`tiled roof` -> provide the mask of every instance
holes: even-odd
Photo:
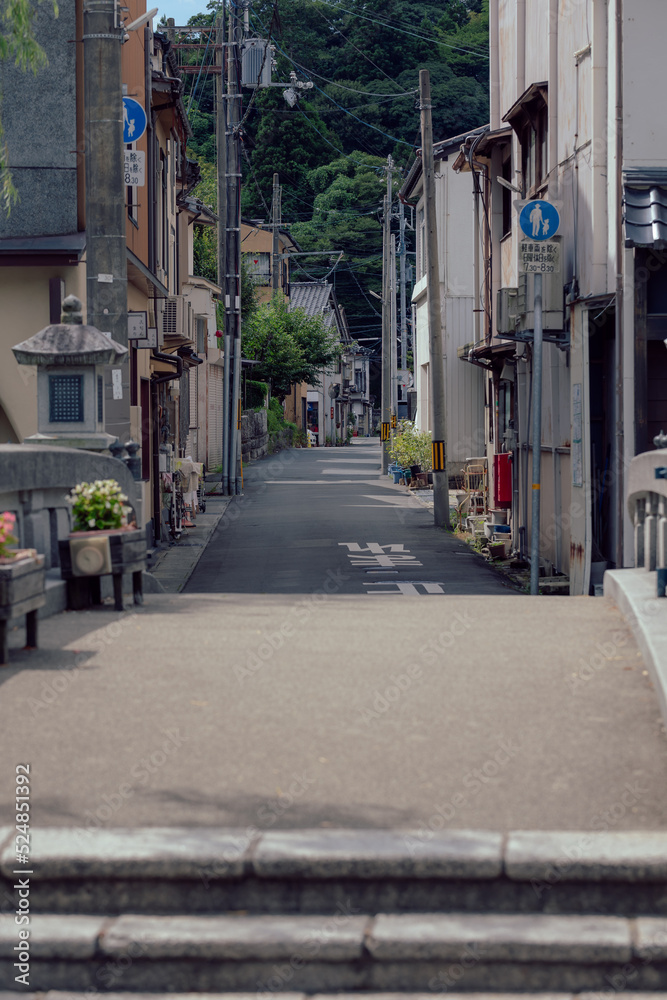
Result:
[[[648,170],[626,172],[624,176],[624,203],[625,243],[626,247],[649,247],[660,249],[667,247],[667,170]]]
[[[309,317],[321,315],[329,304],[333,285],[325,282],[290,282],[290,308],[301,308]]]

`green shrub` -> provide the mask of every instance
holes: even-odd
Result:
[[[432,467],[432,459],[431,436],[429,432],[419,432],[411,421],[402,421],[393,438],[389,453],[393,461],[403,467],[408,467],[414,465],[419,465],[423,471],[430,471]]]
[[[255,381],[247,381],[245,387],[246,409],[263,409],[269,389],[267,382]]]

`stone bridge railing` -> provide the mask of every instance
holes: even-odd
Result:
[[[46,569],[59,567],[58,539],[66,538],[71,529],[71,513],[65,497],[78,482],[100,479],[116,479],[129,499],[129,504],[136,512],[138,507],[135,481],[125,463],[121,460],[87,451],[58,446],[22,445],[0,445],[0,512],[10,511],[17,515],[16,533],[20,547],[34,548],[45,555]]]
[[[650,572],[657,571],[657,583],[658,597],[665,597],[667,585],[667,448],[639,454],[631,461],[628,480],[628,505],[630,517],[634,525],[635,566]]]

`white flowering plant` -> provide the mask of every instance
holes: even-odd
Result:
[[[75,486],[66,498],[72,509],[75,531],[114,529],[123,527],[127,522],[127,517],[132,508],[126,505],[128,498],[121,490],[120,486],[116,480],[108,480],[97,480],[91,483],[83,482]]]

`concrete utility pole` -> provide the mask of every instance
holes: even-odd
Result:
[[[227,207],[226,164],[227,160],[226,141],[226,122],[223,75],[224,67],[224,15],[220,14],[216,20],[215,40],[216,44],[216,65],[220,67],[216,83],[216,143],[217,165],[217,193],[218,213],[217,244],[218,284],[221,288],[224,304],[227,286],[227,271],[226,248],[227,224],[226,211]],[[222,433],[222,490],[224,495],[229,495],[230,409],[231,398],[229,374],[231,338],[228,322],[223,323],[224,372],[223,380]]]
[[[227,114],[226,145],[227,149],[226,166],[227,194],[226,223],[226,249],[227,283],[225,298],[225,331],[230,330],[232,363],[229,463],[229,492],[236,495],[241,492],[240,388],[241,382],[241,272],[240,249],[240,200],[241,178],[240,142],[238,131],[241,114],[242,97],[237,79],[238,51],[238,16],[234,7],[230,6],[229,11],[227,69]]]
[[[543,337],[543,275],[537,272],[534,276],[534,322],[532,391],[533,395],[533,421],[532,436],[533,440],[532,463],[532,499],[531,522],[531,564],[530,591],[531,595],[539,595],[540,543],[541,481],[542,403]]]
[[[407,313],[406,279],[405,208],[403,201],[399,201],[399,242],[398,251],[400,272],[399,276],[400,298],[400,321],[399,325],[400,335],[397,363],[399,368],[407,368]]]
[[[389,278],[390,294],[391,351],[392,402],[391,407],[392,427],[394,426],[398,411],[398,346],[397,342],[398,338],[396,308],[397,304],[396,291],[396,237],[393,233],[390,237],[390,274]]]
[[[391,432],[391,408],[392,392],[391,369],[391,320],[389,282],[391,188],[391,177],[392,157],[388,156],[388,169],[387,192],[383,202],[383,272],[382,295],[382,369],[381,392],[381,429],[382,451],[382,469],[385,473],[390,460]]]
[[[121,47],[124,30],[120,24],[119,9],[113,0],[85,0],[83,12],[83,52],[84,56],[86,265],[87,321],[124,346],[128,347],[127,304],[127,271],[125,226],[126,212],[125,205]],[[116,435],[124,445],[130,438],[130,381],[129,354],[125,360],[105,369],[105,420],[107,433]]]
[[[428,70],[420,70],[420,95],[423,181],[424,189],[427,269],[427,283],[431,425],[434,498],[434,525],[450,530],[449,488],[446,461],[446,422],[444,356],[442,335],[436,213],[430,79]]]
[[[280,286],[280,267],[281,261],[280,256],[279,237],[279,233],[281,222],[281,187],[279,183],[279,174],[274,172],[273,177],[272,220],[272,261],[271,266],[272,288],[273,292],[277,291]]]

